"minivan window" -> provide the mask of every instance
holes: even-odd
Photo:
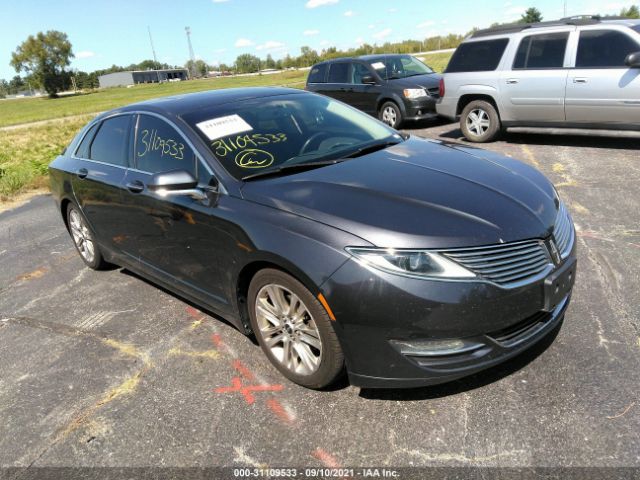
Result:
[[[341,63],[332,63],[329,68],[328,83],[348,83],[348,77],[349,63],[339,62]]]
[[[371,73],[365,65],[358,63],[352,63],[351,78],[351,83],[356,84],[362,84],[362,78],[366,76],[371,76]]]
[[[513,69],[534,69],[557,68],[563,67],[566,47],[569,35],[568,31],[563,33],[554,33],[538,35],[531,35],[523,38],[518,48],[513,66]]]
[[[196,177],[195,155],[183,138],[171,125],[157,117],[146,115],[140,115],[137,130],[134,153],[137,168],[143,171],[151,173],[157,173],[175,170],[186,170]]]
[[[434,73],[432,69],[411,55],[401,56],[393,55],[395,56],[384,57],[372,60],[370,64],[382,78],[386,80],[404,78],[418,75]]]
[[[130,115],[121,115],[103,121],[89,148],[89,158],[101,162],[121,166],[127,166],[128,162],[128,155]]]
[[[625,68],[625,58],[631,53],[640,51],[640,45],[634,41],[627,35],[621,32],[613,30],[585,30],[580,33],[576,63],[576,68]]]
[[[503,38],[493,40],[477,41],[462,43],[455,51],[444,73],[467,72],[490,71],[496,70],[508,43],[508,39]]]
[[[308,83],[324,83],[326,75],[327,67],[327,63],[313,66],[309,74]]]

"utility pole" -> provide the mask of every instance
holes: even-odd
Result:
[[[567,18],[567,0],[564,0],[564,12],[563,17]]]
[[[195,76],[195,57],[191,41],[191,31],[190,27],[186,26],[185,29],[187,37],[189,52],[189,56],[191,63],[190,68],[190,72],[189,72],[192,78],[196,77]]]
[[[154,63],[155,71],[156,69],[158,83],[160,83],[160,75],[158,69],[158,63],[156,54],[154,46],[150,29],[149,25],[148,27],[148,31],[150,43],[151,46]]]

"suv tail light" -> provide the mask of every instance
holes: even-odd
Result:
[[[440,78],[439,83],[439,96],[440,98],[444,97],[445,93],[445,85],[444,78]]]

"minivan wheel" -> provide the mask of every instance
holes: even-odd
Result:
[[[388,101],[381,106],[379,113],[379,119],[385,123],[393,128],[398,129],[401,125],[403,120],[402,118],[402,114],[398,106],[394,102]]]
[[[460,119],[460,127],[464,135],[469,141],[480,143],[492,141],[496,138],[501,129],[501,122],[496,108],[489,102],[482,100],[471,101],[463,110]]]
[[[263,351],[272,364],[289,380],[306,387],[316,389],[328,386],[340,376],[344,368],[344,357],[338,340],[327,313],[318,300],[298,281],[284,272],[273,269],[265,269],[258,272],[251,281],[248,293],[248,302],[251,325],[254,333]]]
[[[67,210],[67,223],[69,231],[77,251],[85,264],[90,268],[96,270],[104,269],[108,264],[104,260],[94,236],[78,207],[74,203],[69,203]]]

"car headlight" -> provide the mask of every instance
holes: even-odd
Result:
[[[375,248],[365,248],[347,247],[347,251],[366,265],[391,273],[405,276],[416,277],[445,278],[457,279],[462,278],[472,278],[476,275],[457,263],[435,252],[420,250],[402,250]]]
[[[404,96],[407,98],[411,99],[415,99],[425,97],[427,96],[427,92],[423,89],[404,89]]]

